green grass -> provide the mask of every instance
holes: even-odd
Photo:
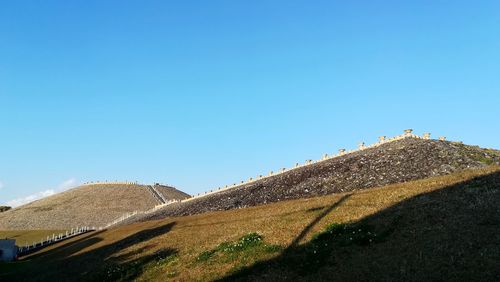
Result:
[[[340,246],[359,245],[367,245],[379,240],[372,226],[365,225],[365,226],[351,224],[339,223],[333,223],[328,225],[323,232],[315,234],[312,239],[311,242],[312,245],[319,246],[325,245],[329,243],[333,243]]]
[[[278,245],[268,244],[263,241],[263,236],[255,232],[253,232],[239,238],[236,242],[224,242],[220,244],[213,249],[205,251],[198,255],[197,260],[199,262],[207,262],[212,259],[216,258],[221,261],[228,262],[237,260],[246,261],[252,258],[256,258],[261,257],[261,254],[266,254],[280,251],[284,248]]]
[[[102,281],[130,281],[140,276],[149,271],[152,271],[166,267],[178,259],[178,254],[167,249],[162,249],[157,251],[152,255],[132,262],[123,264],[112,262],[107,263],[106,267],[98,273],[97,272],[91,280]],[[175,276],[175,272],[169,274],[170,278]]]
[[[477,146],[472,147],[475,149],[471,150],[471,147],[472,146],[456,143],[454,143],[460,146],[463,150],[464,155],[469,155],[473,160],[477,161],[489,166],[498,164],[497,163],[497,161],[500,156],[500,151],[498,150],[492,149],[488,149],[480,148]]]
[[[492,165],[496,163],[493,159],[485,157],[477,157],[476,160],[487,165]]]

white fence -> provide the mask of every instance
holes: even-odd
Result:
[[[102,227],[99,227],[97,230],[107,229],[108,228],[124,221],[134,216],[138,215],[142,215],[149,214],[167,206],[171,204],[181,202],[180,200],[169,200],[171,201],[167,201],[163,204],[157,205],[151,209],[144,211],[136,211],[127,213],[115,220]]]
[[[36,250],[41,248],[70,238],[75,236],[95,230],[95,227],[83,226],[85,227],[77,227],[65,232],[65,233],[54,234],[51,236],[47,236],[47,238],[33,243],[18,247],[18,255],[22,255]]]

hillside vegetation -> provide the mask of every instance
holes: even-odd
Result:
[[[500,251],[500,207],[500,166],[461,171],[452,174],[365,190],[288,201],[236,210],[212,212],[182,217],[168,217],[163,219],[136,223],[90,234],[51,246],[16,263],[0,265],[0,280],[21,281],[25,280],[62,281],[86,280],[91,281],[115,280],[190,281],[195,280],[294,281],[498,281],[500,274],[498,255]]]
[[[223,191],[186,202],[170,205],[152,214],[130,220],[129,222],[162,218],[168,216],[188,215],[211,211],[241,208],[292,199],[311,197],[370,188],[451,173],[469,168],[479,168],[494,164],[500,164],[500,150],[485,149],[454,142],[408,138],[398,141],[384,144],[378,147],[368,149],[292,170],[284,173],[232,189]]]
[[[0,212],[4,212],[9,210],[12,208],[9,206],[0,206]]]
[[[0,214],[0,230],[21,230],[44,229],[70,229],[79,226],[85,226],[96,227],[103,226],[128,212],[149,210],[160,203],[151,195],[146,186],[129,184],[96,184],[94,185],[85,185],[33,202]],[[160,192],[168,199],[183,199],[190,196],[171,187],[161,187]]]

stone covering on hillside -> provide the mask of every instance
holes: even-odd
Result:
[[[78,187],[19,207],[0,214],[0,230],[27,229],[70,229],[78,226],[101,227],[129,212],[149,210],[159,204],[146,187],[147,186],[132,184],[92,184]],[[162,188],[163,194],[169,199],[175,199],[179,200],[190,196],[173,188],[168,188]]]
[[[321,162],[293,170],[246,185],[202,197],[185,202],[170,205],[152,214],[139,217],[128,222],[162,218],[168,216],[179,216],[214,211],[242,208],[290,199],[310,197],[369,188],[452,173],[452,172],[469,168],[477,168],[492,164],[500,164],[500,154],[499,150],[483,149],[476,146],[469,146],[454,142],[408,138]]]
[[[172,199],[180,200],[189,198],[192,197],[188,194],[176,189],[176,188],[169,186],[158,184],[153,186],[162,194],[165,199],[174,200]]]

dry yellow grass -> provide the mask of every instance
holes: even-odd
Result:
[[[47,239],[47,236],[51,236],[54,234],[64,233],[66,231],[60,230],[13,230],[9,231],[0,231],[0,239],[8,238],[9,239],[15,239],[18,246],[23,246],[27,244],[31,244],[34,242],[39,242],[43,239]]]
[[[340,223],[358,221],[417,195],[434,191],[481,176],[499,172],[500,167],[494,166],[482,169],[463,171],[455,174],[398,184],[346,194],[338,194],[313,198],[295,200],[237,210],[215,212],[183,217],[174,217],[153,221],[137,223],[87,235],[54,245],[25,259],[29,261],[24,268],[15,268],[24,273],[28,273],[41,267],[45,269],[46,279],[88,278],[88,271],[99,269],[106,261],[125,265],[132,262],[139,263],[144,258],[162,249],[175,250],[174,259],[163,265],[147,267],[141,270],[136,279],[162,281],[171,278],[181,281],[202,280],[211,280],[222,277],[241,263],[237,261],[227,261],[213,266],[196,262],[196,258],[204,251],[212,249],[222,242],[233,241],[250,232],[258,232],[264,236],[266,243],[279,245],[286,247],[296,240],[300,244],[308,242],[312,235],[320,231],[328,224],[333,222]],[[270,259],[280,253],[268,253],[249,261],[245,265],[251,264],[256,260]],[[63,264],[68,266],[75,265],[70,270],[61,272],[59,266]],[[335,203],[339,205],[321,217],[317,217]]]

